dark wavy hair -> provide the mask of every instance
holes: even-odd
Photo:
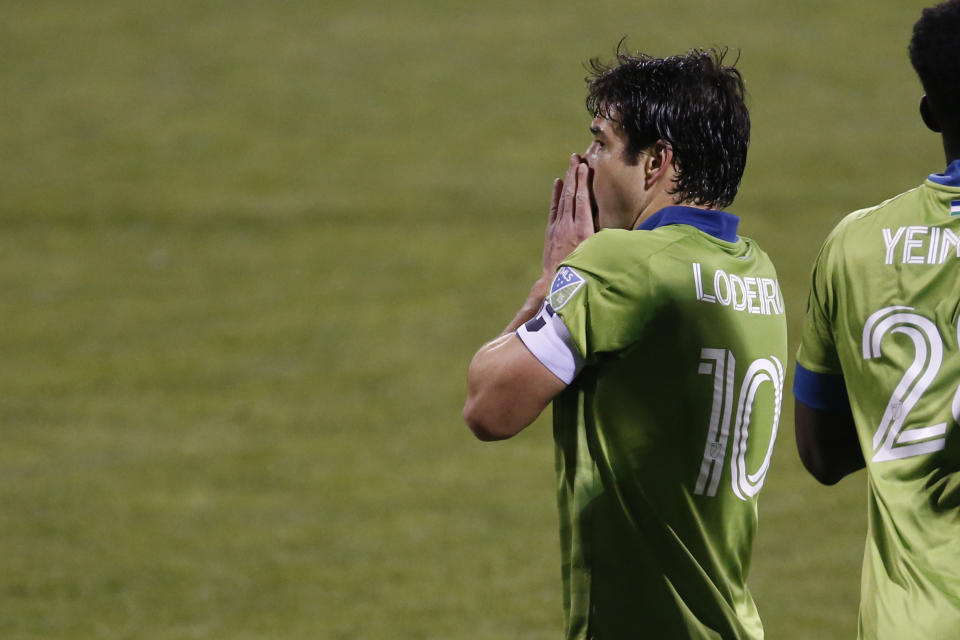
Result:
[[[731,65],[723,65],[728,49],[692,50],[683,55],[657,58],[641,53],[625,54],[621,40],[614,63],[605,64],[596,57],[589,62],[587,107],[591,114],[616,121],[625,131],[628,137],[627,162],[636,163],[640,152],[661,139],[672,147],[677,178],[671,194],[679,196],[679,201],[717,208],[729,207],[736,196],[745,167],[750,131],[750,118],[745,102],[745,86],[740,72]]]
[[[933,109],[938,119],[947,121],[940,124],[950,124],[955,131],[960,123],[955,106],[960,98],[960,0],[949,0],[930,8],[924,9],[919,20],[915,23],[909,47],[910,60],[919,77]]]

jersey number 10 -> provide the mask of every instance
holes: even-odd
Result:
[[[769,467],[778,428],[782,402],[784,374],[782,363],[774,356],[754,360],[749,366],[740,385],[739,395],[735,403],[736,382],[735,377],[736,361],[732,351],[725,349],[702,348],[698,374],[713,376],[713,397],[708,434],[699,476],[694,491],[697,495],[715,496],[720,480],[731,434],[730,427],[735,410],[730,467],[732,491],[742,500],[747,500],[760,491]],[[773,394],[774,408],[766,452],[762,463],[758,469],[752,472],[747,469],[746,455],[749,439],[754,404],[764,382],[769,382]]]

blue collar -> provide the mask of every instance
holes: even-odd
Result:
[[[658,211],[639,225],[636,230],[652,230],[662,226],[680,224],[692,226],[716,238],[729,242],[737,242],[738,238],[737,232],[739,220],[739,216],[722,211],[675,205],[666,207]]]
[[[960,187],[960,158],[948,164],[945,174],[932,174],[928,177],[931,181],[944,186],[956,187]]]

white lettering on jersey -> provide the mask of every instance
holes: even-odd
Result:
[[[896,235],[892,237],[890,228],[884,228],[882,231],[886,249],[885,264],[892,264],[894,251],[897,243],[905,230],[905,227],[900,227],[897,231]]]
[[[698,263],[693,263],[694,276],[697,298],[699,300],[705,300],[709,302],[715,302],[716,300],[715,296],[711,295],[704,295],[701,279],[701,265]]]
[[[768,278],[730,274],[722,270],[716,270],[713,275],[712,291],[708,292],[704,285],[703,269],[701,263],[692,263],[696,300],[729,307],[737,311],[744,311],[751,314],[780,315],[784,314],[784,303],[778,280]],[[706,281],[710,281],[709,276]]]
[[[955,258],[960,258],[960,237],[952,230],[948,228],[920,226],[908,226],[895,229],[887,228],[882,229],[882,233],[885,252],[885,265],[892,265],[896,261],[905,264],[926,264],[931,265],[944,263],[951,254]]]
[[[903,255],[903,262],[911,264],[924,264],[924,257],[913,255],[913,251],[923,246],[923,239],[915,239],[919,235],[926,235],[928,231],[928,227],[918,226],[910,226],[907,230],[906,238],[904,242]]]

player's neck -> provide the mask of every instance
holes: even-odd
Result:
[[[672,206],[681,206],[702,209],[708,209],[708,207],[687,201],[677,202],[671,194],[663,193],[661,197],[656,198],[649,203],[641,212],[634,223],[633,228],[637,228],[638,226],[664,208]]]
[[[946,158],[946,164],[949,165],[956,160],[960,159],[960,144],[955,143],[951,144],[944,138],[944,150]]]
[[[942,143],[946,159],[947,165],[960,158],[960,132],[954,131],[945,127],[941,135]]]
[[[674,197],[666,191],[660,191],[648,201],[638,214],[632,226],[635,229],[649,218],[664,208],[679,205],[687,206],[689,204],[675,201]]]

